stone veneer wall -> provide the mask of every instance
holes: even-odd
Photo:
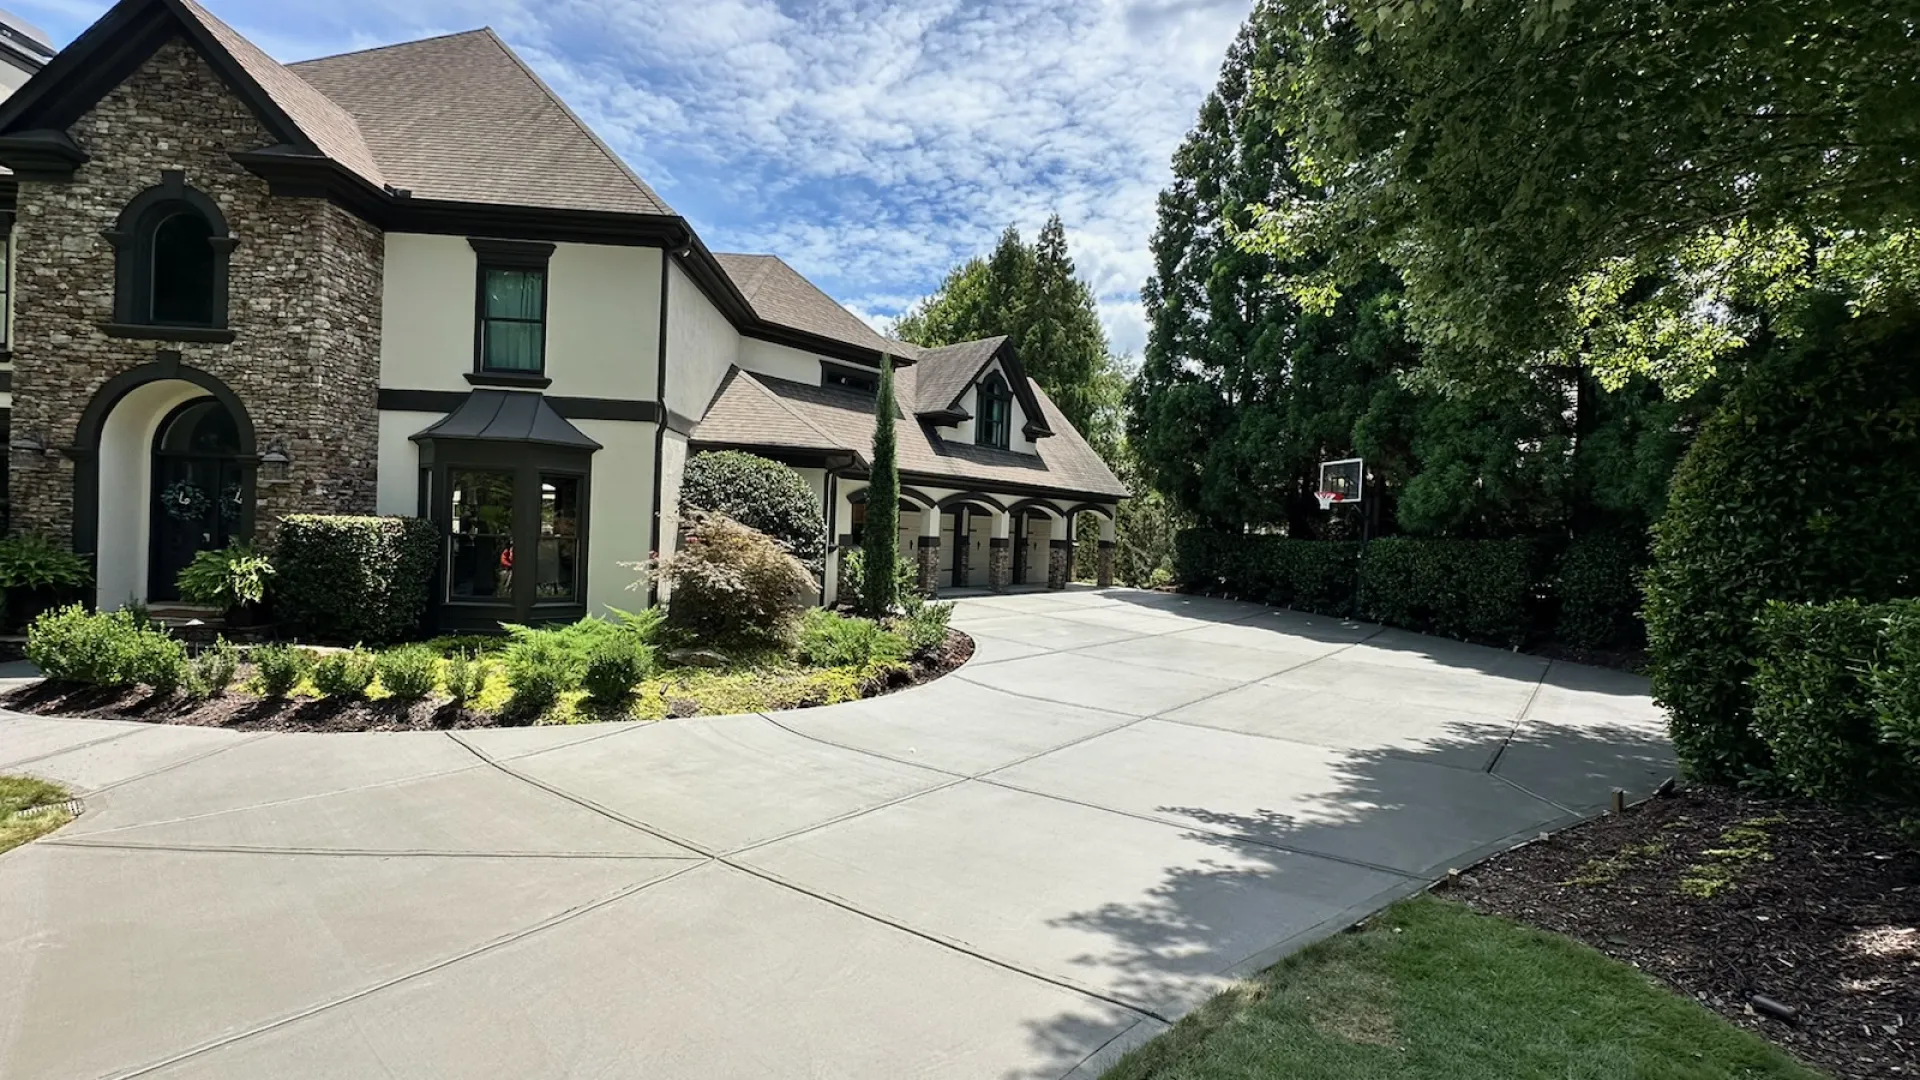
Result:
[[[260,451],[279,447],[293,459],[284,481],[257,484],[259,540],[269,539],[279,516],[295,511],[373,513],[375,503],[378,365],[384,237],[376,228],[321,199],[270,198],[266,184],[230,159],[230,151],[259,149],[276,141],[192,48],[178,39],[167,44],[68,130],[90,157],[69,183],[23,182],[17,200],[13,438],[37,437],[50,447],[72,447],[81,413],[100,386],[119,372],[153,361],[158,349],[178,350],[182,362],[224,380],[247,407]],[[186,182],[218,203],[237,242],[229,262],[231,345],[115,338],[97,328],[113,314],[114,250],[103,236],[132,197],[161,182],[162,169],[183,169]],[[73,531],[73,459],[14,451],[10,456],[14,527],[68,539]]]

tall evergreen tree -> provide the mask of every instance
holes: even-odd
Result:
[[[1050,397],[1069,421],[1098,448],[1109,449],[1113,442],[1111,415],[1120,382],[1090,287],[1080,279],[1069,252],[1063,222],[1054,214],[1045,224],[1035,245],[1026,243],[1016,227],[1007,228],[988,257],[974,259],[950,272],[939,289],[901,319],[894,331],[903,339],[928,348],[998,335],[1009,336],[1027,372]]]
[[[876,394],[875,423],[862,545],[864,578],[859,598],[868,615],[886,615],[898,603],[896,565],[898,560],[899,494],[892,359],[883,355]]]

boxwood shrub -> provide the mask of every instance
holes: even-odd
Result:
[[[427,609],[438,550],[438,535],[432,523],[420,518],[329,515],[289,515],[280,524],[273,564],[277,569],[275,595],[278,612],[318,638],[342,642],[388,642],[416,633]]]
[[[1393,537],[1368,543],[1359,560],[1359,613],[1365,618],[1391,625],[1456,637],[1517,645],[1526,639],[1532,624],[1536,545],[1530,540],[1476,540]]]
[[[1913,723],[1900,700],[1920,677],[1911,640],[1920,621],[1920,600],[1874,605],[1844,600],[1821,605],[1769,602],[1756,622],[1757,662],[1752,684],[1754,731],[1771,751],[1775,778],[1790,789],[1809,797],[1854,801],[1873,799],[1913,800],[1920,795],[1920,759],[1900,745],[1901,725]]]
[[[1920,355],[1920,330],[1893,316],[1852,318],[1835,303],[1820,322],[1761,356],[1703,427],[1673,477],[1668,511],[1655,529],[1654,561],[1647,577],[1645,612],[1655,698],[1668,709],[1674,746],[1690,775],[1711,782],[1737,782],[1771,767],[1767,745],[1754,731],[1750,682],[1755,674],[1757,617],[1768,600],[1821,603],[1846,598],[1874,603],[1920,592],[1920,545],[1913,542],[1913,508],[1920,507]]]
[[[817,578],[823,573],[827,539],[821,499],[797,471],[779,462],[741,451],[710,451],[693,454],[686,462],[681,482],[680,507],[683,516],[699,511],[717,512],[781,541]]]
[[[1243,535],[1192,528],[1176,534],[1174,560],[1176,583],[1190,591],[1221,592],[1231,596],[1336,616],[1353,614],[1361,546],[1358,542],[1300,540],[1276,535]]]

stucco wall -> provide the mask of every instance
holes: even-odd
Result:
[[[667,332],[667,406],[675,413],[696,421],[702,416],[729,368],[737,362],[741,346],[741,336],[678,264],[669,265]]]
[[[556,246],[548,266],[546,374],[553,382],[547,394],[652,401],[657,391],[660,250],[654,248],[562,243]],[[397,233],[388,235],[383,307],[388,332],[381,355],[381,386],[406,389],[469,390],[475,355],[477,256],[465,237]]]
[[[380,285],[383,239],[376,229],[320,199],[270,198],[266,184],[232,161],[231,150],[259,148],[274,141],[196,52],[177,39],[167,44],[70,127],[69,134],[90,156],[67,183],[21,182],[17,203],[13,437],[32,436],[56,447],[73,445],[80,416],[97,390],[114,375],[154,360],[157,350],[178,350],[185,365],[211,373],[234,391],[248,411],[261,450],[278,446],[290,455],[289,483],[258,487],[256,517],[263,539],[281,514],[296,511],[366,512],[374,506],[377,354],[381,332]],[[101,233],[113,229],[123,207],[171,168],[218,205],[237,244],[230,257],[228,314],[235,341],[222,344],[110,337],[100,329],[114,314],[115,250]],[[18,452],[10,455],[14,525],[65,539],[73,534],[74,460]]]
[[[1008,449],[1017,452],[1038,455],[1035,441],[1024,435],[1023,431],[1028,422],[1028,416],[1017,396],[1011,402],[1012,426]],[[970,418],[956,425],[941,426],[935,430],[947,441],[971,445],[975,438],[975,420]],[[962,395],[961,401],[970,413],[977,412],[977,379]],[[1001,372],[1003,380],[1008,378],[997,359],[982,370],[981,379],[993,372]],[[1009,390],[1013,386],[1009,378]]]
[[[743,369],[794,382],[819,386],[822,380],[821,355],[775,343],[748,337],[742,339],[739,364]]]
[[[579,420],[574,425],[604,447],[594,455],[589,506],[589,533],[587,613],[605,617],[609,606],[634,611],[647,605],[647,592],[627,590],[641,572],[618,564],[647,561],[650,549],[653,506],[652,484],[655,436],[655,425],[625,422]]]

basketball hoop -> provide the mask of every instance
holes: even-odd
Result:
[[[1333,491],[1316,491],[1315,496],[1319,503],[1320,509],[1324,511],[1329,510],[1334,504],[1344,501],[1344,496],[1341,492]]]

